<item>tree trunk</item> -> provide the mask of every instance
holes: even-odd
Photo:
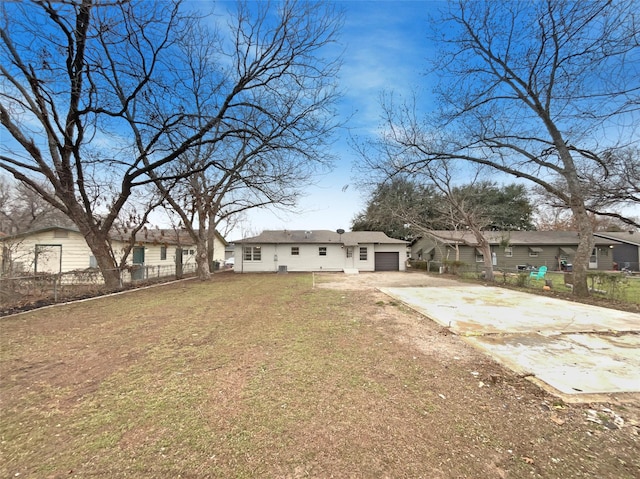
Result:
[[[482,231],[478,228],[474,226],[472,221],[468,221],[469,225],[472,232],[473,233],[478,245],[477,248],[481,250],[483,254],[483,262],[485,269],[485,279],[488,281],[494,281],[494,276],[492,258],[490,245],[486,239]]]
[[[481,249],[483,253],[485,272],[485,280],[493,282],[494,280],[494,274],[492,258],[490,246],[486,241],[481,245]]]
[[[216,233],[215,226],[215,214],[211,211],[208,216],[207,242],[207,258],[210,271],[215,271],[215,263],[214,259],[215,249],[215,237]]]
[[[577,225],[580,238],[573,265],[573,295],[580,297],[586,297],[590,295],[587,282],[587,272],[589,259],[595,241],[593,235],[593,227],[586,209],[584,195],[575,164],[567,146],[556,127],[549,121],[549,129],[564,167],[564,177],[567,183],[569,199],[569,206]]]
[[[197,276],[201,281],[205,281],[210,279],[211,273],[210,275],[209,263],[207,259],[207,251],[206,238],[203,238],[203,235],[199,235],[196,247],[196,254]]]
[[[590,256],[594,245],[593,228],[591,223],[586,213],[584,215],[576,214],[574,209],[574,217],[577,221],[580,238],[573,264],[573,294],[579,297],[586,297],[590,295],[587,278],[588,266]]]
[[[109,244],[105,237],[91,232],[87,233],[80,230],[84,234],[86,242],[94,256],[104,280],[105,287],[109,290],[116,290],[122,288],[120,272],[116,264]]]
[[[215,272],[214,250],[213,240],[212,242],[210,238],[208,238],[207,243],[207,257],[208,267],[210,272]]]

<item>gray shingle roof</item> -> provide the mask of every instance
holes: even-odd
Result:
[[[608,238],[620,241],[626,243],[632,244],[640,246],[640,232],[634,231],[627,231],[623,232],[597,232],[593,234],[603,238]]]
[[[183,229],[180,230],[166,229],[144,228],[136,233],[136,242],[142,243],[163,244],[173,244],[192,245],[193,243],[187,231]],[[48,226],[42,228],[34,229],[13,235],[2,237],[5,239],[24,237],[57,229],[80,233],[77,227]],[[126,242],[130,240],[130,231],[114,231],[108,235],[113,240],[117,240]],[[227,244],[226,240],[216,231],[217,236],[223,244]]]
[[[407,244],[406,241],[390,238],[383,232],[377,231],[365,231],[347,232],[340,234],[330,230],[266,230],[257,236],[246,238],[240,240],[234,241],[234,243],[269,244],[325,244],[332,243],[350,245],[354,245],[367,243],[388,244]]]
[[[484,233],[490,244],[499,244],[507,240],[510,245],[577,245],[579,241],[578,231],[488,231]],[[452,244],[456,243],[470,245],[468,246],[477,245],[477,240],[471,231],[432,231],[428,236],[436,237],[441,242]],[[603,245],[618,244],[617,241],[606,238],[599,237],[594,235],[596,245]]]

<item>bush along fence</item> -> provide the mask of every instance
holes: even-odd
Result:
[[[590,271],[587,275],[589,287],[593,295],[617,301],[640,303],[640,275],[624,270],[617,271]],[[568,292],[573,288],[573,273],[565,271],[547,271],[543,278],[538,279],[535,274],[536,268],[527,269],[518,269],[498,268],[494,269],[494,281],[499,284],[509,285],[524,288],[541,289],[546,286],[551,290]],[[412,260],[408,262],[411,268],[432,273],[451,274],[472,279],[484,279],[484,264],[470,264],[457,261],[440,262],[434,261],[418,261]]]
[[[96,269],[88,269],[54,274],[50,273],[43,273],[9,277],[0,277],[0,314],[10,313],[14,309],[29,304],[37,305],[91,296],[105,292],[102,274]],[[195,274],[195,264],[182,265],[182,271],[177,275],[175,265],[163,266],[135,266],[120,270],[120,285],[122,289],[140,284],[165,281]]]

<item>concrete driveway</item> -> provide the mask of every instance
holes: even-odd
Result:
[[[640,315],[494,287],[443,283],[426,287],[380,287],[379,290],[464,337],[471,344],[487,353],[506,366],[538,383],[546,389],[572,402],[598,400],[599,395],[640,393]]]

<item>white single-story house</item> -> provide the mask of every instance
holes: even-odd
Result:
[[[0,237],[2,248],[2,263],[0,273],[7,275],[31,273],[61,273],[97,268],[97,263],[83,236],[77,229],[57,226],[52,226],[12,235]],[[161,267],[174,268],[179,263],[185,266],[195,263],[195,245],[185,230],[178,231],[170,229],[148,229],[144,228],[136,234],[134,246],[129,254],[127,264],[142,267],[154,267],[159,271]],[[114,233],[111,237],[112,250],[117,258],[129,243],[127,233]],[[224,263],[224,253],[226,242],[216,231],[215,260]]]
[[[234,271],[242,273],[255,272],[280,272],[289,271],[298,272],[341,271],[351,272],[368,271],[404,271],[407,257],[407,241],[390,238],[383,232],[373,231],[337,232],[326,230],[313,231],[297,230],[267,230],[257,236],[234,241],[236,248]]]

